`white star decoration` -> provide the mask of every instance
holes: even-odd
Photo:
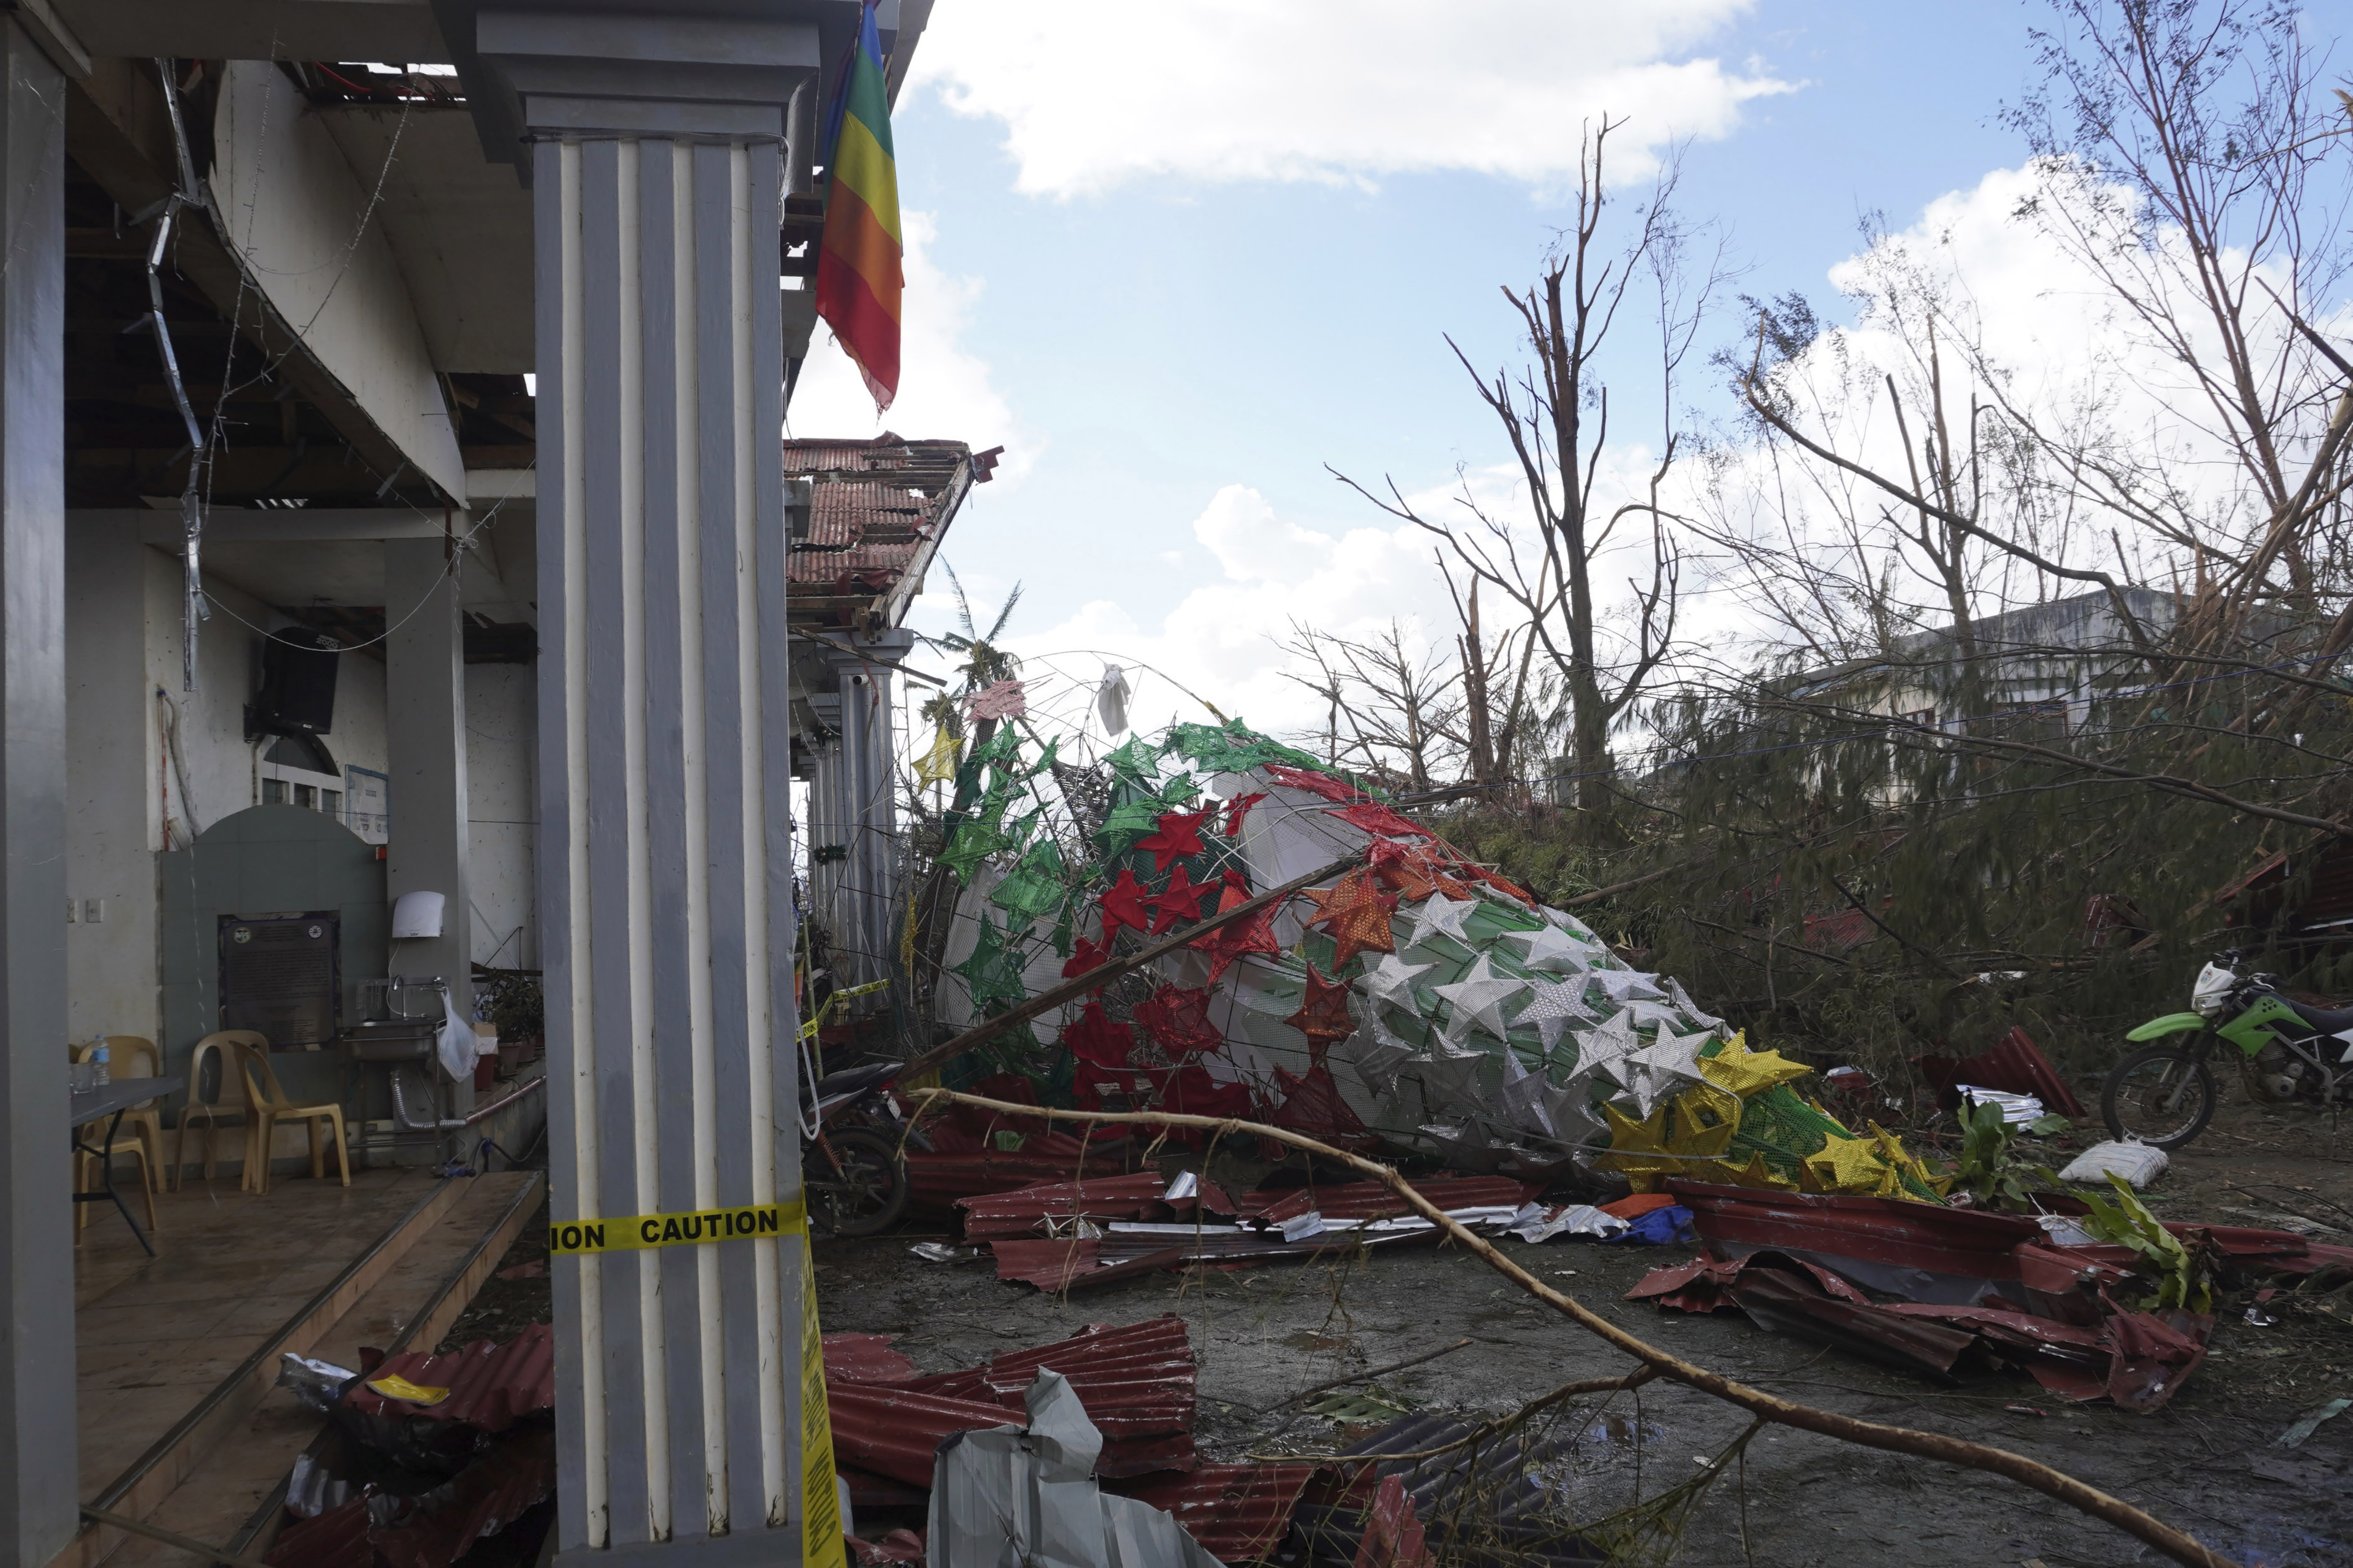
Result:
[[[1410,965],[1404,963],[1397,953],[1383,954],[1378,963],[1360,975],[1357,983],[1366,996],[1409,1012],[1415,1011],[1412,992],[1412,979],[1436,966],[1429,964]]]
[[[1556,1047],[1561,1034],[1569,1025],[1593,1022],[1595,1015],[1582,1005],[1583,980],[1558,982],[1533,978],[1527,984],[1532,997],[1513,1021],[1514,1026],[1535,1026],[1548,1056]]]
[[[1579,1070],[1602,1074],[1623,1087],[1627,1085],[1630,1069],[1624,1068],[1623,1059],[1630,1053],[1642,1047],[1630,1022],[1622,1013],[1613,1016],[1593,1030],[1580,1032],[1577,1037],[1580,1053]]]
[[[1678,1007],[1689,1024],[1722,1034],[1725,1021],[1722,1018],[1705,1014],[1697,1007],[1679,981],[1670,977],[1662,982],[1669,997]]]
[[[1438,894],[1414,909],[1415,926],[1407,946],[1419,946],[1433,931],[1450,937],[1467,949],[1472,945],[1462,922],[1477,906],[1475,900],[1451,900]]]
[[[1563,974],[1580,973],[1589,969],[1601,950],[1548,925],[1539,930],[1525,931],[1514,931],[1503,933],[1502,940],[1526,944],[1525,965],[1530,970],[1547,970]]]
[[[1596,993],[1620,1005],[1637,999],[1664,1001],[1665,994],[1655,984],[1655,975],[1634,971],[1598,969],[1588,974],[1588,983]]]
[[[1464,1037],[1472,1027],[1479,1028],[1502,1040],[1506,1029],[1502,1012],[1503,1003],[1527,988],[1526,981],[1494,975],[1487,954],[1482,951],[1471,970],[1456,984],[1433,987],[1437,994],[1451,1005],[1445,1033],[1451,1041]]]
[[[1627,1094],[1618,1097],[1621,1101],[1630,1098],[1638,1119],[1648,1119],[1659,1102],[1700,1079],[1696,1054],[1714,1036],[1706,1031],[1677,1036],[1662,1029],[1659,1040],[1651,1046],[1630,1054],[1623,1060],[1630,1074],[1626,1079]]]

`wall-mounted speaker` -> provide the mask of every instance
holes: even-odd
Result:
[[[252,733],[328,733],[332,729],[341,645],[332,637],[306,628],[293,627],[269,634],[263,643],[261,684],[248,711],[248,731]]]

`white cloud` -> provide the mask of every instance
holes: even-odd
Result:
[[[1604,113],[1630,120],[1617,148],[1618,170],[1639,174],[1672,140],[1728,134],[1749,99],[1793,89],[1754,61],[1736,67],[1695,52],[1751,5],[1745,0],[1458,0],[1441,7],[1413,0],[1364,0],[1313,5],[1250,0],[1164,0],[1150,5],[1062,0],[958,0],[935,11],[912,69],[958,113],[1002,121],[1021,193],[1062,197],[1096,193],[1134,178],[1344,181],[1423,171],[1471,170],[1550,188],[1575,177],[1581,124]]]
[[[1331,534],[1284,521],[1257,490],[1237,483],[1219,489],[1193,523],[1194,539],[1217,561],[1224,580],[1196,586],[1175,602],[1100,598],[1082,605],[1055,626],[1007,638],[1024,663],[1033,705],[1076,728],[1105,660],[1126,667],[1136,691],[1129,709],[1138,728],[1154,731],[1172,718],[1201,721],[1209,716],[1190,692],[1261,730],[1297,733],[1322,722],[1323,710],[1284,673],[1293,666],[1277,647],[1295,618],[1338,636],[1361,637],[1385,629],[1392,619],[1450,637],[1453,616],[1430,559],[1428,537],[1410,526],[1356,528]]]
[[[822,320],[818,323],[789,410],[788,429],[797,437],[869,437],[889,428],[907,437],[957,439],[978,450],[1000,445],[1008,448],[996,479],[1017,482],[1035,461],[1041,443],[1023,428],[987,363],[962,345],[961,338],[985,286],[976,279],[947,275],[930,261],[938,229],[931,214],[911,211],[902,214],[906,244],[901,375],[898,396],[890,410],[879,417],[860,374]]]

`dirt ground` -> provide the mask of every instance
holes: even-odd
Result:
[[[1060,1300],[996,1279],[988,1260],[935,1265],[909,1249],[944,1230],[918,1220],[895,1236],[817,1245],[820,1312],[825,1330],[888,1332],[925,1372],[971,1365],[997,1352],[1062,1337],[1088,1322],[1123,1324],[1172,1310],[1189,1321],[1200,1366],[1199,1445],[1208,1458],[1332,1451],[1363,1428],[1293,1407],[1297,1392],[1470,1338],[1472,1345],[1370,1385],[1393,1406],[1482,1417],[1504,1414],[1565,1382],[1626,1371],[1624,1361],[1458,1250],[1391,1248],[1360,1259],[1150,1277]],[[1949,1386],[1759,1331],[1737,1315],[1699,1319],[1620,1300],[1650,1268],[1692,1256],[1690,1248],[1504,1242],[1523,1266],[1639,1334],[1772,1393],[1873,1419],[1950,1433],[2025,1453],[2150,1510],[2250,1568],[2353,1565],[2353,1413],[2290,1450],[2274,1442],[2297,1415],[2353,1391],[2353,1324],[2283,1295],[2267,1305],[2275,1326],[2250,1325],[2243,1299],[2223,1302],[2209,1361],[2168,1408],[2150,1417],[2056,1401],[2022,1374],[1993,1374]],[[2003,1480],[1768,1428],[1703,1494],[1683,1527],[1677,1564],[2003,1565],[2089,1568],[2162,1561],[2134,1540]],[[2316,1239],[2353,1245],[2353,1130],[2301,1109],[2270,1115],[2232,1089],[2215,1123],[2147,1197],[2163,1218],[2308,1227]],[[1697,1479],[1748,1424],[1741,1414],[1696,1394],[1656,1386],[1561,1413],[1577,1444],[1558,1476],[1575,1517],[1588,1521]],[[548,1314],[543,1236],[534,1225],[501,1264],[521,1277],[492,1279],[444,1343],[505,1337]],[[1264,1167],[1220,1162],[1219,1177],[1248,1186]]]

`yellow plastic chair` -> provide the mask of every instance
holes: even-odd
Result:
[[[334,1102],[299,1106],[290,1100],[276,1078],[267,1049],[237,1045],[236,1049],[252,1114],[248,1135],[245,1187],[263,1195],[269,1191],[270,1157],[277,1121],[296,1119],[308,1122],[311,1177],[323,1180],[324,1171],[320,1121],[331,1122],[342,1184],[349,1187],[351,1175],[343,1108]]]
[[[203,1173],[207,1184],[214,1178],[216,1133],[223,1117],[249,1135],[253,1121],[246,1079],[237,1056],[240,1047],[267,1052],[267,1037],[251,1030],[217,1031],[199,1040],[190,1055],[187,1102],[181,1112],[175,1156],[169,1169],[169,1185],[176,1191],[183,1177],[191,1123],[201,1118],[204,1122]],[[204,1100],[206,1065],[210,1058],[217,1068],[213,1100]]]
[[[76,1150],[74,1189],[78,1194],[100,1190],[91,1185],[93,1163],[128,1153],[137,1161],[149,1231],[160,1229],[153,1200],[161,1172],[162,1127],[153,1100],[134,1106],[122,1114],[133,1135],[111,1139],[95,1151]],[[110,1081],[157,1077],[158,1056],[153,1042],[137,1037],[106,1037],[103,1042],[110,1051]],[[90,1204],[75,1204],[77,1235],[88,1226]],[[74,1054],[77,1063],[93,1060],[99,1041],[78,1048]],[[106,1130],[96,1121],[90,1124],[89,1137],[103,1137]],[[139,1062],[144,1070],[123,1070]],[[114,1121],[111,1116],[103,1120],[111,1126]]]

